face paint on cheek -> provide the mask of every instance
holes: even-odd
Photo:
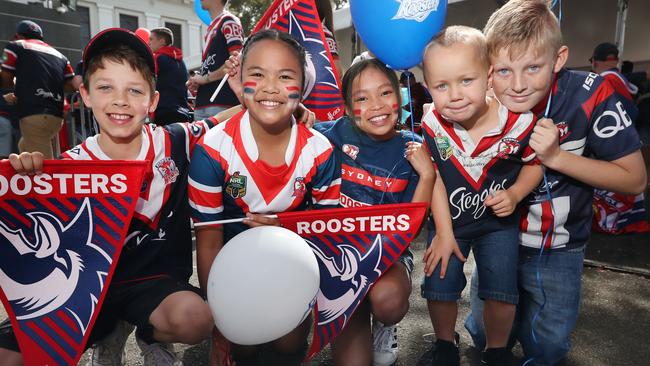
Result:
[[[285,89],[289,92],[288,97],[289,99],[296,100],[300,99],[300,88],[297,86],[289,86]]]
[[[395,112],[397,112],[399,108],[400,107],[396,104],[398,103],[394,103],[392,106],[392,110]]]
[[[361,119],[361,109],[353,109],[353,116],[356,121],[362,120]]]
[[[243,85],[243,91],[244,95],[248,97],[252,97],[255,93],[256,91],[257,83],[255,82],[244,82]]]

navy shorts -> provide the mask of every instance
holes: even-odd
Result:
[[[515,227],[490,233],[470,239],[456,239],[463,255],[467,257],[472,248],[476,262],[479,279],[480,277],[478,296],[482,299],[490,299],[514,304],[518,304],[517,270],[519,246],[519,230]],[[445,278],[439,279],[441,264],[437,266],[431,276],[425,276],[421,285],[421,294],[425,299],[435,301],[458,301],[467,282],[463,269],[464,264],[456,256],[452,255],[449,261]],[[428,244],[429,246],[433,237],[433,232],[429,232]]]

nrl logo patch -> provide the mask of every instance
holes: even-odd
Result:
[[[176,180],[179,175],[179,171],[174,162],[170,157],[165,157],[167,158],[162,159],[155,164],[156,168],[163,178],[165,185],[171,184],[176,181]]]
[[[453,150],[448,138],[444,136],[436,136],[435,139],[435,143],[441,159],[444,161],[448,160],[453,154]]]
[[[348,144],[344,144],[342,147],[342,151],[347,155],[354,160],[356,160],[356,158],[359,152],[359,148],[357,146]]]
[[[230,195],[231,197],[235,199],[243,197],[246,193],[246,189],[247,177],[243,175],[240,175],[240,171],[236,171],[230,178],[226,186],[226,193]]]
[[[439,0],[395,0],[401,4],[398,11],[392,20],[400,19],[413,20],[420,22],[424,21],[429,15],[432,11],[436,11],[439,4]]]

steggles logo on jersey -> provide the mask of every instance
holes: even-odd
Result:
[[[506,158],[510,155],[514,155],[518,152],[520,148],[520,144],[517,139],[513,138],[504,138],[499,142],[497,150],[498,150],[497,157],[500,158]]]
[[[342,147],[342,151],[347,155],[354,160],[356,160],[356,156],[357,158],[359,152],[359,148],[357,146],[348,144],[344,144]]]
[[[452,219],[456,219],[461,216],[462,213],[467,212],[471,212],[474,218],[477,219],[481,217],[487,208],[483,203],[490,193],[491,192],[495,192],[499,190],[504,190],[507,183],[507,179],[505,179],[500,183],[492,182],[489,188],[484,190],[479,193],[473,193],[468,191],[466,187],[460,187],[452,192],[449,196],[449,201],[451,208]]]
[[[306,192],[306,185],[304,182],[304,177],[296,177],[294,181],[293,188],[294,190],[292,196],[295,197],[301,198],[305,196]]]
[[[176,180],[179,175],[179,171],[174,161],[169,157],[165,157],[167,158],[162,159],[155,164],[156,168],[163,178],[166,186],[168,185],[176,181]]]
[[[569,127],[567,123],[565,122],[561,122],[555,125],[558,129],[559,131],[559,141],[562,142],[570,135]]]
[[[230,195],[231,197],[235,199],[244,197],[246,193],[246,189],[247,177],[243,175],[240,175],[240,171],[236,171],[230,178],[226,186],[226,193]]]
[[[444,161],[448,160],[453,154],[453,149],[450,143],[448,138],[445,136],[439,135],[435,137],[435,143],[441,159]]]
[[[439,4],[439,0],[395,0],[401,4],[396,15],[392,18],[393,20],[400,19],[414,20],[418,22],[424,21],[432,11],[436,11]]]

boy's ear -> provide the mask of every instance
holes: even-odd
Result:
[[[84,83],[81,83],[79,87],[79,91],[83,101],[84,105],[88,108],[92,108],[90,95]]]
[[[569,50],[568,47],[563,45],[560,48],[557,52],[557,57],[553,71],[554,73],[558,73],[565,65],[568,59],[569,54]]]
[[[157,91],[156,91],[152,94],[151,103],[148,110],[149,113],[154,112],[156,109],[159,101],[160,93]]]

